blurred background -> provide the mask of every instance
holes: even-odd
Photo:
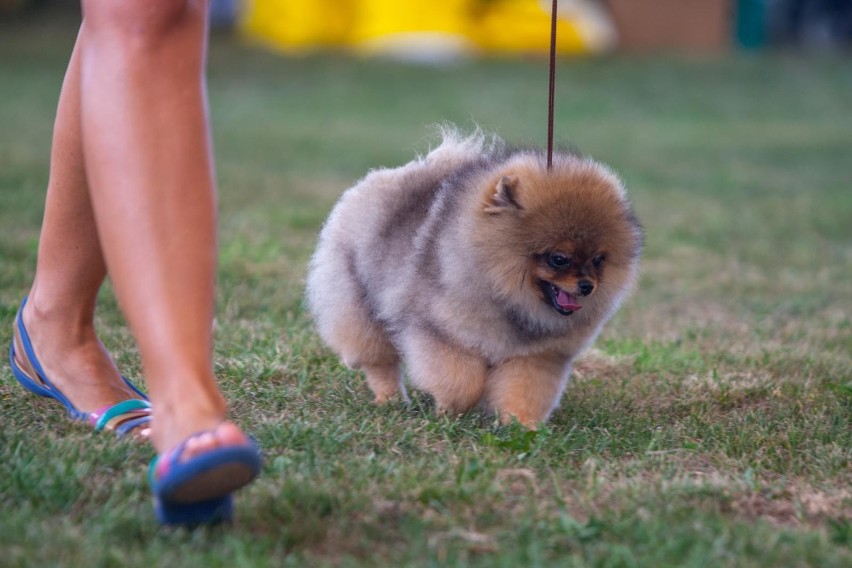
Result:
[[[851,566],[852,408],[852,69],[849,0],[560,0],[555,136],[609,165],[622,176],[647,235],[639,287],[599,337],[591,366],[580,370],[550,428],[538,438],[505,437],[472,421],[436,420],[429,412],[370,405],[364,381],[322,348],[302,304],[304,275],[319,229],[341,193],[372,168],[402,165],[436,143],[435,123],[484,128],[520,145],[542,145],[547,127],[549,6],[532,0],[214,0],[207,76],[220,205],[216,372],[233,412],[269,451],[265,476],[243,498],[241,521],[225,537],[155,533],[148,495],[139,482],[150,454],[75,429],[56,409],[34,405],[0,364],[0,566],[92,566],[257,565],[356,566],[693,566]],[[0,0],[0,346],[7,346],[18,304],[32,281],[48,176],[52,133],[58,95],[80,21],[79,0]],[[120,368],[134,378],[140,375],[138,352],[108,289],[99,305],[99,332]],[[504,472],[530,472],[517,480]]]
[[[321,50],[343,50],[366,54],[378,54],[416,60],[436,61],[480,54],[533,53],[545,52],[549,41],[549,14],[551,3],[545,0],[351,0],[212,0],[212,23],[217,30],[234,34],[285,53],[300,53]],[[772,47],[820,49],[848,49],[852,43],[852,0],[560,0],[557,50],[562,54],[589,54],[683,50],[705,52]],[[0,0],[0,18],[9,20],[80,13],[77,0]]]

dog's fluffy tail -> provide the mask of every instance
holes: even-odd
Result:
[[[477,126],[472,132],[466,133],[452,123],[444,123],[433,126],[442,140],[440,144],[429,151],[425,157],[421,157],[420,160],[432,163],[460,164],[475,159],[489,156],[505,148],[505,142],[495,134],[487,133]]]

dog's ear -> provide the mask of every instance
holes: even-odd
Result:
[[[519,210],[523,209],[517,199],[519,180],[517,176],[511,175],[501,177],[496,186],[493,193],[490,197],[484,211],[491,214],[497,214],[509,210]]]

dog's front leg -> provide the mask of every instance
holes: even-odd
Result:
[[[485,387],[484,401],[487,408],[497,413],[503,423],[508,423],[515,419],[528,428],[535,429],[537,424],[545,422],[556,407],[567,383],[571,370],[570,359],[562,354],[539,354],[534,356],[518,357],[505,360],[494,366],[488,374]]]
[[[414,387],[427,392],[433,396],[439,411],[454,415],[462,414],[476,405],[482,397],[487,369],[486,362],[474,353],[454,345],[439,333],[428,329],[408,329],[399,336],[399,343],[408,369],[409,379]]]

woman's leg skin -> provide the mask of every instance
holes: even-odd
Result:
[[[69,398],[78,410],[89,412],[136,396],[121,379],[119,373],[95,333],[94,318],[96,296],[106,273],[88,192],[83,157],[80,116],[80,41],[74,48],[61,91],[54,128],[48,188],[38,252],[36,275],[22,316],[43,367],[54,385]]]
[[[208,4],[206,0],[83,0],[84,20],[81,36],[81,113],[85,169],[100,241],[112,283],[139,348],[153,407],[152,440],[159,452],[172,447],[193,433],[217,427],[225,417],[225,403],[215,383],[212,366],[212,327],[215,300],[216,242],[215,189],[204,77]],[[237,443],[246,439],[234,425],[225,424],[212,435],[197,439],[187,452],[219,443]]]
[[[244,442],[246,437],[231,423],[222,423],[226,409],[212,373],[212,326],[215,288],[216,242],[215,191],[203,75],[206,43],[206,0],[83,1],[84,21],[65,77],[57,115],[51,159],[51,172],[35,280],[23,316],[40,359],[53,384],[81,410],[88,411],[132,397],[96,336],[93,324],[95,299],[108,267],[118,298],[139,345],[154,410],[152,441],[161,453],[197,431],[215,429],[213,433],[193,439],[183,454],[185,459],[218,445]]]

